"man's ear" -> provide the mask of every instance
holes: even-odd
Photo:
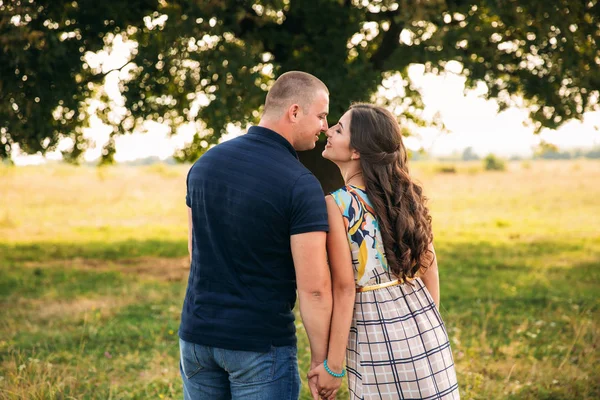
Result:
[[[287,113],[288,119],[292,122],[296,123],[298,118],[300,111],[301,113],[300,107],[298,104],[292,104],[288,109]]]

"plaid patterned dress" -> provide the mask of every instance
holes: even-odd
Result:
[[[394,399],[459,399],[458,385],[448,336],[444,325],[432,299],[421,279],[416,278],[411,284],[396,285],[376,290],[357,293],[347,352],[348,386],[351,400]],[[377,222],[370,202],[362,189],[349,185],[331,193],[342,213],[347,228],[357,286],[368,286],[382,283],[395,279],[389,274]]]

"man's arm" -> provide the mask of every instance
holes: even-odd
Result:
[[[326,196],[328,214],[329,232],[327,236],[327,251],[332,279],[333,293],[333,310],[327,360],[329,368],[338,374],[343,370],[349,333],[352,322],[356,290],[354,274],[352,263],[351,250],[349,246],[346,227],[341,213],[333,197]],[[335,398],[343,379],[333,377],[320,365],[308,374],[308,378],[318,377],[318,388],[320,393],[325,392],[322,398]]]
[[[294,184],[291,191],[290,224],[290,236],[291,250],[295,269],[300,312],[309,340],[311,351],[311,369],[324,361],[327,354],[328,339],[332,307],[331,278],[327,264],[326,245],[326,238],[328,229],[327,210],[322,189],[317,179],[311,173],[305,173],[298,178]],[[309,380],[309,387],[314,399],[318,400],[315,380]]]
[[[188,250],[190,261],[191,263],[192,255],[192,246],[193,240],[192,242],[193,232],[192,211],[190,207],[188,207]]]
[[[331,279],[326,256],[326,232],[318,231],[291,235],[291,248],[296,274],[300,313],[308,336],[311,350],[311,365],[315,366],[323,362],[327,355],[328,340],[332,307]]]

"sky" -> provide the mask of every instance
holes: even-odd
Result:
[[[523,125],[527,118],[527,111],[517,107],[512,107],[498,114],[495,100],[486,100],[481,95],[486,92],[484,85],[464,93],[464,78],[455,73],[461,66],[450,62],[445,72],[439,75],[425,74],[423,65],[412,65],[409,69],[409,75],[414,85],[420,89],[425,107],[424,111],[426,118],[438,113],[447,128],[447,133],[434,128],[421,128],[405,141],[406,146],[413,150],[424,149],[432,156],[442,156],[461,152],[467,147],[472,147],[474,152],[481,156],[492,153],[499,156],[508,157],[513,155],[526,156],[531,155],[535,147],[542,140],[555,145],[562,150],[600,146],[600,111],[585,113],[583,122],[574,120],[567,122],[555,131],[545,129],[538,135],[533,134],[533,127]],[[166,127],[157,123],[147,122],[145,133],[134,133],[116,138],[116,149],[115,160],[119,162],[154,156],[164,159],[172,155],[175,149],[180,148],[192,139],[194,132],[192,126],[182,126],[176,135],[168,137]],[[124,43],[117,37],[112,51],[88,55],[87,60],[92,68],[99,67],[105,72],[126,64],[131,49],[137,44]],[[110,128],[102,124],[98,119],[92,118],[90,127],[83,132],[96,144],[84,154],[85,161],[93,161],[100,156],[103,144],[108,140]],[[37,164],[61,158],[60,150],[70,148],[67,140],[60,143],[57,151],[48,154],[44,157],[38,155],[25,156],[13,151],[13,159],[17,165]],[[117,91],[118,72],[107,75],[107,92]],[[234,137],[241,132],[232,131],[224,139]],[[338,121],[328,121],[332,125]]]
[[[465,79],[452,72],[447,72],[442,75],[422,74],[423,66],[415,66],[411,77],[421,89],[426,112],[439,112],[442,120],[450,133],[441,133],[433,129],[426,129],[419,132],[420,139],[408,141],[414,146],[420,144],[433,155],[445,155],[471,147],[478,155],[486,155],[492,153],[503,156],[518,155],[531,155],[535,146],[542,140],[555,145],[562,150],[577,148],[586,148],[600,145],[600,112],[585,112],[583,122],[572,120],[564,124],[557,130],[544,129],[539,135],[533,134],[533,127],[523,124],[529,119],[527,110],[516,107],[512,107],[500,113],[497,112],[497,103],[493,100],[486,100],[481,96],[485,91],[483,84],[477,89],[464,93],[464,85]]]

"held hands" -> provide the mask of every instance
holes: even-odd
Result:
[[[317,382],[318,378],[316,375],[315,377],[311,378],[308,379],[308,383],[311,395],[313,400],[320,400],[319,390],[317,386]]]
[[[308,374],[309,386],[314,400],[324,399],[325,400],[334,400],[339,389],[342,383],[342,377],[335,377],[326,371],[324,364],[320,364],[315,367],[311,364],[311,369]]]
[[[309,377],[311,376],[307,374],[309,388],[312,396],[313,400],[319,400],[320,396],[319,395],[319,390],[317,386],[318,376]],[[310,365],[311,371],[316,368],[320,364],[318,363],[313,360]]]

